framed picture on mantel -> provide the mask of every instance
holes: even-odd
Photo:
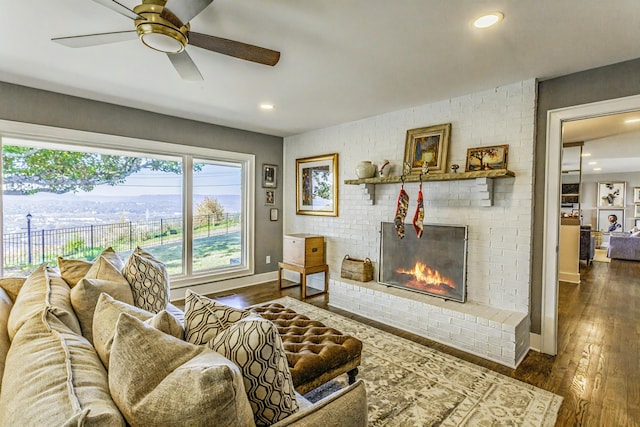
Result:
[[[429,173],[445,173],[447,166],[447,158],[450,141],[451,127],[451,123],[444,124],[413,129],[408,130],[406,136],[404,162],[410,164],[410,174],[414,175],[418,175],[422,173],[424,163],[427,163]]]

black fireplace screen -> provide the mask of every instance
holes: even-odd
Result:
[[[453,301],[464,302],[466,295],[467,226],[441,225],[424,225],[424,233],[419,240],[412,231],[413,227],[409,224],[405,225],[407,232],[402,240],[398,238],[393,223],[382,222],[382,230],[379,281],[384,284],[423,293]]]

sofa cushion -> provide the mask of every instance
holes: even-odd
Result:
[[[5,278],[0,278],[0,286],[8,295],[12,302],[15,302],[20,289],[26,281],[26,277],[9,277]]]
[[[185,299],[185,315],[184,313],[185,338],[188,342],[199,345],[207,343],[222,331],[234,323],[250,315],[249,311],[229,307],[214,300],[200,295],[187,289]]]
[[[108,294],[117,300],[133,305],[133,298],[131,290],[127,282],[106,280],[99,279],[83,278],[71,289],[70,296],[72,305],[80,323],[83,336],[93,343],[93,336],[92,332],[94,312],[100,294],[104,292]]]
[[[107,374],[91,345],[87,340],[70,329],[55,316],[60,310],[54,307],[48,307],[26,321],[15,336],[6,359],[6,370],[12,375],[6,375],[0,395],[0,425],[7,426],[125,426],[124,420],[110,396]]]
[[[2,377],[3,375],[6,357],[11,343],[8,333],[7,328],[8,317],[13,306],[13,302],[4,289],[0,288],[0,391],[2,387]]]
[[[282,342],[275,325],[271,322],[256,315],[253,315],[238,321],[219,333],[214,339],[208,342],[207,346],[233,361],[241,370],[247,395],[253,412],[256,425],[270,425],[283,419],[294,413],[298,410],[294,387]]]
[[[167,335],[145,324],[135,317],[122,313],[119,317],[112,349],[109,373],[109,384],[112,396],[129,424],[151,426],[161,425],[218,426],[253,426],[251,409],[245,395],[242,379],[237,367],[222,356],[202,346],[197,346]]]
[[[115,334],[116,325],[120,314],[124,312],[161,330],[161,332],[172,335],[179,339],[183,338],[183,331],[182,327],[176,319],[164,310],[159,313],[155,314],[126,303],[116,300],[107,294],[102,293],[98,299],[94,313],[93,326],[93,344],[101,360],[106,368],[109,369],[111,348]]]
[[[133,293],[135,306],[154,313],[164,310],[169,302],[170,291],[169,288],[169,279],[165,264],[158,260],[151,254],[137,247],[128,259],[123,269],[123,273],[130,285]]]
[[[28,277],[18,294],[8,320],[8,331],[10,339],[13,339],[18,330],[27,320],[47,307],[52,306],[62,310],[57,314],[59,319],[73,331],[81,334],[80,326],[77,318],[73,310],[70,300],[70,289],[64,280],[55,274],[51,274],[46,270],[46,266],[42,265],[32,273]]]
[[[89,278],[112,281],[120,283],[123,285],[129,285],[129,283],[120,270],[110,261],[105,256],[99,256],[95,261],[84,277]]]

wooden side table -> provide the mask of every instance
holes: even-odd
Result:
[[[301,295],[303,300],[306,299],[306,276],[311,274],[324,273],[324,291],[320,293],[328,293],[328,265],[324,264],[320,265],[307,267],[290,263],[280,262],[278,264],[278,279],[279,289],[282,289],[282,269],[298,272],[300,276],[301,290]]]

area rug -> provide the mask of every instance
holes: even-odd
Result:
[[[595,249],[595,253],[594,256],[593,261],[610,263],[611,259],[607,257],[607,250],[605,249]]]
[[[553,426],[563,397],[497,373],[367,325],[289,297],[285,297],[274,301],[363,341],[362,361],[358,376],[366,384],[370,426]],[[347,384],[346,374],[304,396],[313,401]]]

